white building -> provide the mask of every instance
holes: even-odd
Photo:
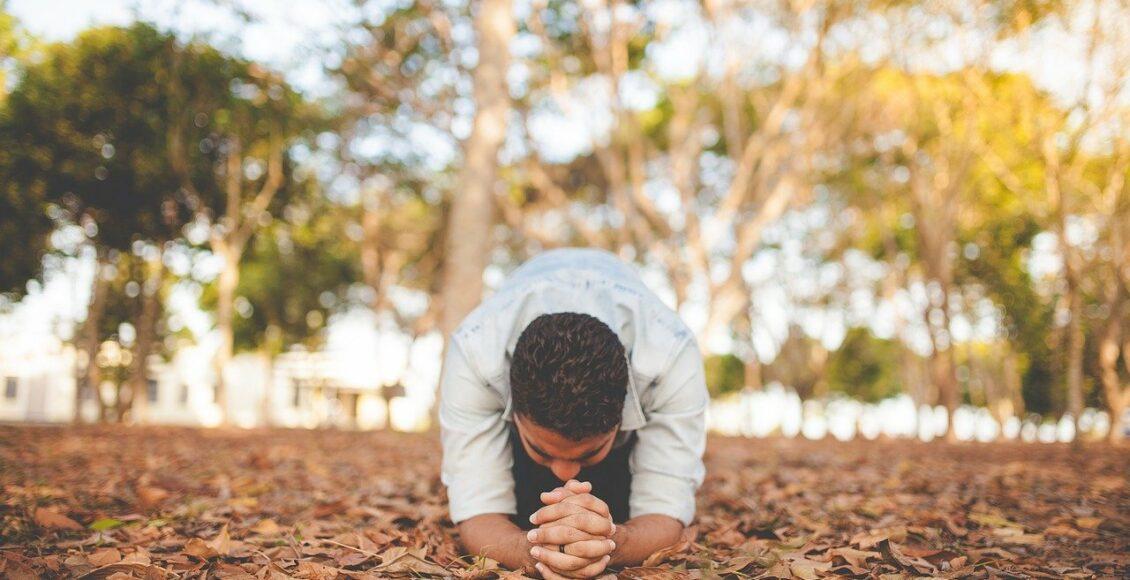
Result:
[[[374,381],[363,383],[334,371],[346,367],[338,353],[292,351],[276,357],[273,367],[265,354],[241,354],[234,359],[225,372],[228,389],[228,419],[233,425],[248,427],[268,425],[305,428],[328,427],[370,429],[386,427],[389,417],[384,395],[392,396],[392,427],[403,431],[427,428],[428,410],[405,398],[403,389],[389,388]],[[61,423],[72,421],[75,401],[75,348],[55,338],[49,342],[26,345],[13,340],[0,343],[0,421]],[[150,379],[143,400],[137,402],[133,423],[215,426],[222,420],[217,402],[211,353],[195,346],[185,346],[168,363],[155,356],[150,359]],[[91,394],[80,404],[83,417],[87,422],[97,420],[98,406]],[[115,386],[106,381],[101,387],[102,400],[113,401]]]

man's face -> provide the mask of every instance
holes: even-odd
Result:
[[[618,431],[618,426],[607,433],[597,435],[578,441],[572,440],[556,432],[538,425],[532,421],[516,414],[514,420],[523,446],[529,456],[537,463],[548,468],[563,482],[575,477],[583,467],[596,464],[603,460],[610,452]]]

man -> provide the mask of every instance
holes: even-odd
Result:
[[[511,569],[537,570],[544,578],[582,578],[599,576],[607,566],[637,565],[654,551],[677,542],[694,515],[694,494],[704,477],[705,411],[708,402],[701,357],[691,331],[642,282],[632,268],[608,252],[596,250],[564,249],[547,252],[521,266],[454,331],[448,347],[441,384],[440,421],[443,446],[442,478],[448,490],[451,515],[467,552],[489,556]]]

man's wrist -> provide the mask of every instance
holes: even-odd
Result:
[[[611,537],[617,548],[611,554],[611,560],[608,566],[617,566],[622,564],[620,557],[623,547],[629,545],[631,533],[632,533],[631,527],[628,522],[615,524],[615,531]]]
[[[522,554],[522,566],[519,572],[525,575],[536,575],[536,570],[535,565],[538,561],[531,555],[531,550],[535,544],[530,543],[527,538],[525,531],[522,531],[516,539],[515,552]]]

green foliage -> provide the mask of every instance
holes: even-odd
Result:
[[[868,402],[875,402],[894,396],[904,390],[899,377],[900,347],[895,341],[877,338],[866,328],[851,328],[839,349],[831,353],[828,364],[827,378],[829,390],[843,393],[853,398]]]
[[[20,26],[16,18],[6,10],[7,0],[0,0],[0,98],[7,94],[10,74],[16,65],[16,61],[20,60],[34,43],[34,39]]]
[[[0,262],[0,299],[19,300],[26,288],[26,283],[40,275],[42,258],[49,248],[49,235],[53,226],[46,213],[46,203],[42,195],[23,190],[10,176],[20,169],[19,141],[8,132],[0,131],[0,217],[0,246],[3,250],[3,258]],[[11,114],[7,108],[6,98],[10,71],[22,53],[29,39],[19,27],[16,19],[5,11],[6,2],[0,0],[0,128],[11,123]]]
[[[217,222],[226,216],[233,191],[246,201],[271,184],[273,162],[280,165],[279,189],[267,211],[276,214],[302,187],[294,188],[291,148],[298,138],[322,127],[324,122],[319,110],[308,103],[277,74],[249,61],[229,56],[206,44],[194,43],[180,48],[167,63],[169,80],[166,88],[171,106],[168,114],[170,135],[170,157],[179,185],[187,187],[194,210]]]
[[[732,354],[712,355],[705,358],[704,363],[705,378],[710,396],[716,397],[741,390],[744,386],[744,363],[740,358]]]
[[[88,30],[70,43],[47,46],[43,58],[27,67],[9,97],[0,124],[0,140],[19,144],[5,164],[5,181],[28,196],[59,205],[74,224],[89,220],[97,227],[97,242],[110,248],[127,249],[137,239],[169,239],[190,215],[184,197],[177,198],[178,182],[171,169],[166,152],[169,99],[163,87],[174,42],[172,37],[142,23],[128,28],[107,27]]]
[[[49,249],[49,236],[54,226],[45,214],[47,208],[43,197],[23,190],[12,180],[8,178],[16,164],[13,153],[18,146],[4,134],[0,132],[0,217],[0,246],[3,250],[3,257],[0,261],[0,296],[10,300],[17,300],[24,294],[27,281],[40,277],[42,258]],[[0,127],[7,115],[0,105]]]
[[[342,235],[346,217],[341,211],[323,206],[317,213],[307,210],[291,212],[295,218],[288,223],[277,222],[255,237],[244,258],[237,290],[237,311],[233,324],[235,348],[240,351],[261,350],[273,355],[300,344],[313,349],[319,346],[330,316],[348,307],[346,291],[359,277],[355,245]],[[202,307],[214,308],[216,297],[215,285],[210,285],[202,298]]]

